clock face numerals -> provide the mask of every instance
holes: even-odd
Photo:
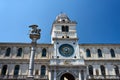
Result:
[[[64,44],[59,47],[59,51],[62,56],[69,57],[74,53],[74,49],[71,45],[67,44]]]

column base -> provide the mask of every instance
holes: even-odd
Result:
[[[25,79],[28,80],[34,80],[34,77],[33,76],[29,76]]]

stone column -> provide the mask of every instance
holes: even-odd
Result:
[[[87,80],[87,73],[85,69],[84,72],[84,80]]]
[[[31,54],[29,64],[29,71],[28,75],[32,77],[33,75],[34,63],[35,50],[35,47],[32,47],[31,50]]]
[[[93,75],[96,75],[96,67],[97,66],[93,65]]]
[[[33,72],[34,68],[34,62],[35,50],[35,46],[33,47],[32,45],[30,58],[29,65],[28,77],[27,80],[34,80]]]
[[[54,80],[56,80],[56,69],[55,67],[54,74]]]
[[[108,64],[108,65],[103,66],[105,67],[105,74],[108,75],[113,75],[111,72],[113,71],[111,70],[115,68],[113,67],[112,66]]]
[[[41,30],[37,28],[39,26],[35,25],[30,25],[32,26],[28,26],[31,28],[29,36],[32,41],[31,44],[31,53],[29,63],[29,70],[27,80],[34,80],[33,72],[34,70],[34,60],[35,52],[36,48],[37,40],[40,39],[40,32]]]
[[[79,80],[83,80],[81,78],[81,71],[79,71]]]
[[[2,68],[0,68],[0,76],[1,74]]]
[[[51,80],[51,69],[49,72],[49,80]]]

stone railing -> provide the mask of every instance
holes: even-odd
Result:
[[[50,65],[64,65],[62,66],[67,65],[74,65],[72,66],[76,65],[74,66],[80,65],[84,65],[85,64],[83,59],[51,59],[50,61]]]
[[[56,34],[55,36],[65,36],[63,35],[71,36],[75,38],[77,37],[76,33],[74,32],[76,31],[66,32],[54,31]]]
[[[5,80],[10,79],[8,80],[15,79],[20,79],[18,80],[22,79],[22,80],[27,78],[27,75],[0,75],[0,80]],[[46,74],[45,76],[39,75],[34,75],[34,79],[41,79],[48,80],[48,76]]]
[[[88,75],[87,78],[89,80],[95,80],[99,79],[103,80],[103,79],[116,80],[120,80],[120,75]]]

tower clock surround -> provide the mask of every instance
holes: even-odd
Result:
[[[59,48],[59,52],[62,56],[67,57],[69,57],[73,55],[74,53],[74,49],[72,45],[68,44],[62,44]]]

